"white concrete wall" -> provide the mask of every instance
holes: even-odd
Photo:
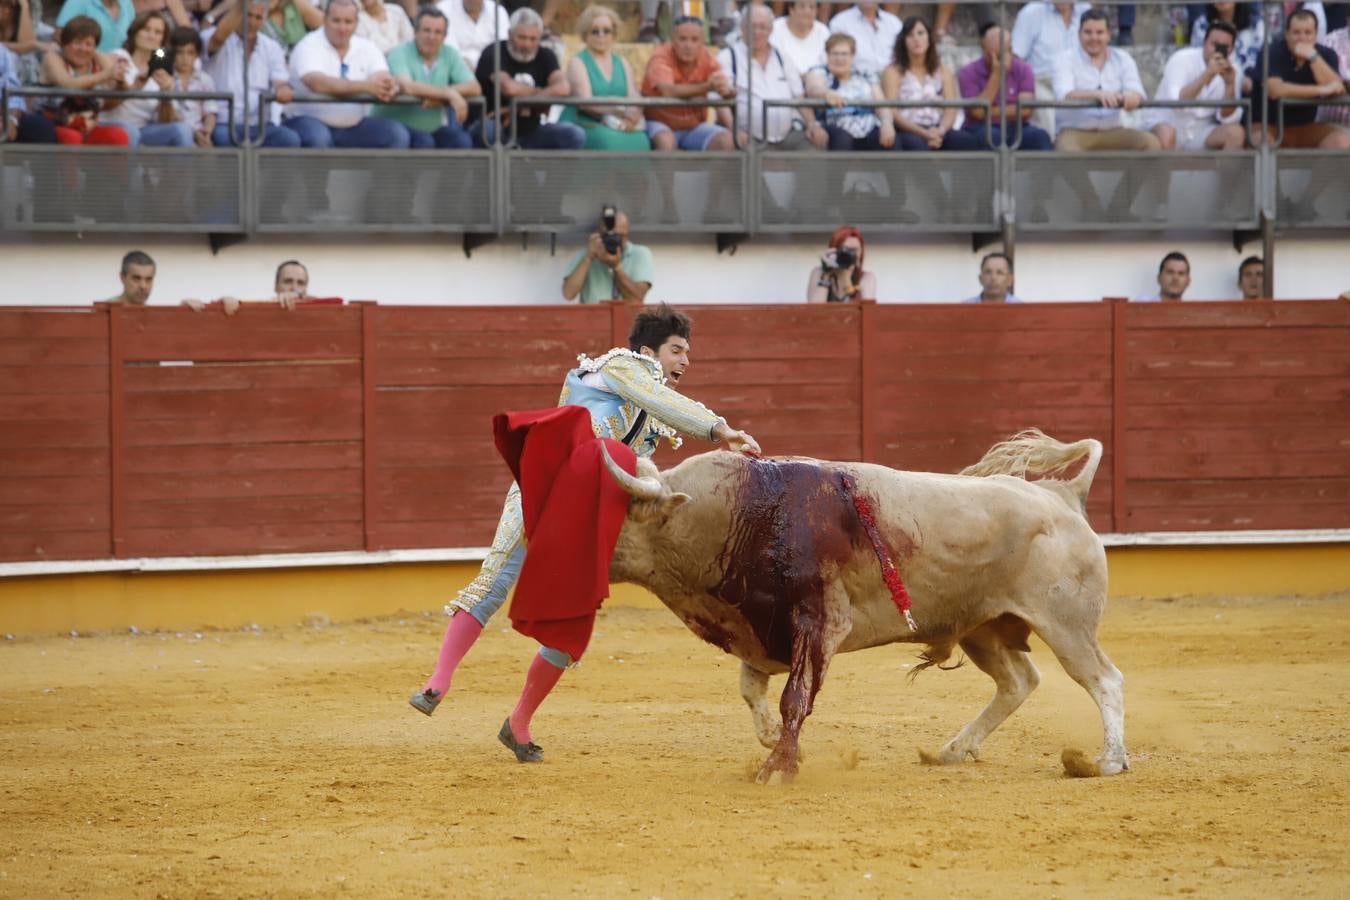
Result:
[[[507,236],[464,257],[458,238],[258,238],[211,255],[204,236],[0,236],[0,304],[81,304],[113,296],[120,290],[116,272],[122,254],[133,247],[147,251],[158,261],[158,278],[151,304],[173,304],[186,297],[269,297],[277,262],[298,257],[310,267],[312,294],[404,304],[500,304],[561,302],[560,283],[577,239],[559,240],[557,255],[550,255],[548,238]],[[1193,283],[1186,299],[1234,299],[1237,264],[1247,255],[1260,255],[1260,242],[1251,243],[1240,254],[1223,238],[1190,235],[1131,240],[1089,234],[1065,237],[1024,236],[1018,243],[1016,293],[1028,300],[1064,301],[1153,294],[1158,263],[1166,252],[1178,248],[1191,258]],[[655,253],[657,274],[652,298],[681,302],[801,302],[809,271],[824,248],[824,240],[758,238],[742,245],[735,254],[717,254],[711,237],[692,240],[648,240]],[[976,293],[979,253],[972,253],[968,237],[876,241],[867,248],[867,267],[876,272],[882,302],[951,302]],[[1277,245],[1276,298],[1327,298],[1350,289],[1350,241],[1340,234],[1332,238],[1286,238]]]

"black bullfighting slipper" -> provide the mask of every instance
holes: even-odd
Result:
[[[443,692],[439,692],[432,689],[427,689],[411,696],[409,702],[412,707],[427,716],[431,716],[443,698]]]
[[[498,736],[501,743],[514,753],[518,761],[522,763],[533,762],[539,762],[543,760],[543,751],[541,747],[531,741],[523,744],[516,740],[512,731],[509,716],[504,722]]]

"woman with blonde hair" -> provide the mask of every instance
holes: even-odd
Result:
[[[612,51],[619,18],[613,11],[603,6],[593,5],[586,8],[578,19],[578,29],[586,45],[568,64],[566,73],[574,96],[583,98],[602,97],[637,98],[639,85],[627,60]],[[561,120],[580,126],[586,133],[585,150],[642,151],[651,149],[641,108],[621,106],[582,106],[567,106]]]

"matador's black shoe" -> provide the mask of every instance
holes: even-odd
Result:
[[[498,736],[501,743],[514,753],[518,761],[522,763],[543,761],[543,751],[541,747],[531,741],[522,744],[516,740],[510,725],[509,716],[504,722]]]
[[[409,702],[412,707],[430,717],[443,698],[444,694],[432,689],[427,689],[411,696]]]

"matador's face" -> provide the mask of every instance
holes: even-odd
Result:
[[[687,339],[672,334],[655,352],[648,347],[641,348],[641,352],[645,355],[652,356],[660,363],[664,377],[677,386],[690,364],[689,359],[690,345]]]

